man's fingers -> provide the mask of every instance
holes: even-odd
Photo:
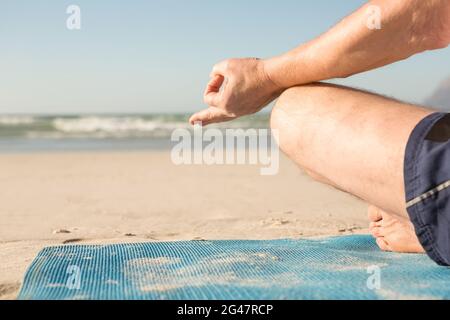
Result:
[[[209,82],[205,90],[204,95],[204,101],[207,105],[214,106],[218,106],[219,102],[219,95],[220,89],[224,82],[225,78],[221,75],[214,75]]]
[[[224,81],[224,76],[220,75],[213,75],[209,82],[207,86],[204,94],[206,95],[210,93],[215,93],[219,92],[222,85]]]
[[[208,84],[205,90],[204,95],[204,102],[211,107],[207,109],[199,112],[193,115],[189,120],[190,124],[195,124],[196,122],[200,122],[204,125],[221,122],[227,121],[232,119],[233,117],[229,116],[225,110],[217,107],[220,105],[221,93],[220,91],[225,81],[226,72],[228,67],[228,59],[215,65],[211,73],[211,79]]]
[[[226,75],[226,71],[228,67],[228,60],[226,60],[219,63],[218,63],[214,66],[210,76],[212,77],[216,75],[220,75],[224,76]]]
[[[214,123],[217,123],[226,121],[231,119],[231,118],[224,110],[214,107],[209,107],[209,108],[199,112],[193,115],[189,120],[189,121],[192,125],[199,122],[204,126]]]

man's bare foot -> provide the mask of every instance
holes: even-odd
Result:
[[[373,206],[370,206],[368,212],[370,223],[370,230],[372,234],[376,239],[377,245],[384,251],[388,251],[406,253],[423,253],[425,252],[420,243],[415,233],[413,225],[407,218],[402,218],[384,211]]]

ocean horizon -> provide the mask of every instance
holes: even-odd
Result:
[[[18,114],[0,115],[0,153],[13,153],[51,151],[59,152],[72,151],[109,151],[169,150],[174,144],[171,140],[172,132],[177,129],[183,129],[192,130],[192,126],[188,123],[189,113],[162,113],[158,114],[90,114],[68,115],[42,115]],[[230,128],[235,129],[257,129],[268,128],[269,118],[269,113],[261,113],[233,121],[211,126],[222,130]]]

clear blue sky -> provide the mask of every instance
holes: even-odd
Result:
[[[3,0],[0,15],[0,113],[66,113],[143,112],[189,112],[203,107],[201,95],[212,64],[224,58],[247,56],[269,57],[283,52],[322,33],[365,1],[359,0],[303,0],[249,0],[245,1],[179,0],[94,0]],[[420,102],[430,94],[442,80],[450,75],[450,50],[429,53],[395,65],[339,82],[368,89],[414,102]],[[79,32],[66,30],[66,7],[75,3],[81,7],[82,28]]]

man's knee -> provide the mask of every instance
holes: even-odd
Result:
[[[317,174],[314,171],[303,166],[304,160],[307,159],[314,139],[312,137],[317,134],[310,124],[317,119],[317,111],[325,96],[329,96],[329,86],[320,84],[312,84],[310,85],[301,86],[290,88],[283,92],[277,101],[272,111],[271,118],[271,129],[277,132],[279,147],[284,153],[302,167],[309,176],[317,181],[330,184],[328,180]]]
[[[284,91],[279,97],[276,102],[271,114],[271,128],[274,130],[281,130],[286,129],[286,124],[292,122],[295,116],[299,114],[301,110],[301,105],[302,101],[297,98],[301,95],[302,87],[293,87]]]
[[[277,142],[281,150],[289,155],[287,148],[288,143],[293,139],[288,136],[292,134],[292,126],[293,118],[292,113],[294,110],[292,101],[293,87],[283,92],[278,99],[275,104],[272,110],[270,120],[270,126],[272,131],[276,131]]]
[[[273,109],[271,119],[271,128],[280,130],[283,129],[286,124],[286,120],[293,119],[300,122],[310,116],[314,116],[315,113],[320,112],[320,106],[324,105],[328,105],[327,100],[333,95],[333,91],[338,90],[338,86],[324,83],[316,83],[293,87],[286,90],[280,95]]]
[[[290,158],[300,165],[298,155],[304,155],[308,153],[308,144],[303,140],[304,132],[303,122],[305,122],[304,118],[308,116],[303,111],[303,100],[298,98],[305,93],[305,87],[293,87],[283,92],[278,99],[272,111],[270,122],[271,129],[276,132],[277,142],[281,150]],[[314,176],[307,169],[306,171],[309,175]]]
[[[307,95],[309,90],[312,85],[301,86],[293,87],[286,89],[279,97],[276,102],[275,106],[271,115],[277,119],[278,114],[282,114],[291,113],[299,110],[301,106],[305,100],[299,98],[299,97]]]
[[[317,93],[316,92],[318,88],[316,84],[310,84],[312,85],[307,85],[289,88],[282,93],[276,102],[271,114],[270,125],[272,130],[277,130],[279,137],[279,141],[278,142],[282,150],[289,155],[292,148],[296,148],[293,143],[298,143],[301,137],[299,134],[303,133],[306,129],[305,126],[309,121],[312,116],[314,116],[313,111],[315,109],[314,105],[318,103]]]
[[[272,130],[277,130],[281,134],[286,135],[286,131],[291,131],[293,127],[297,127],[294,122],[296,122],[298,117],[301,110],[301,100],[297,99],[302,89],[299,87],[294,87],[286,90],[280,95],[276,102],[271,114],[270,124]]]

